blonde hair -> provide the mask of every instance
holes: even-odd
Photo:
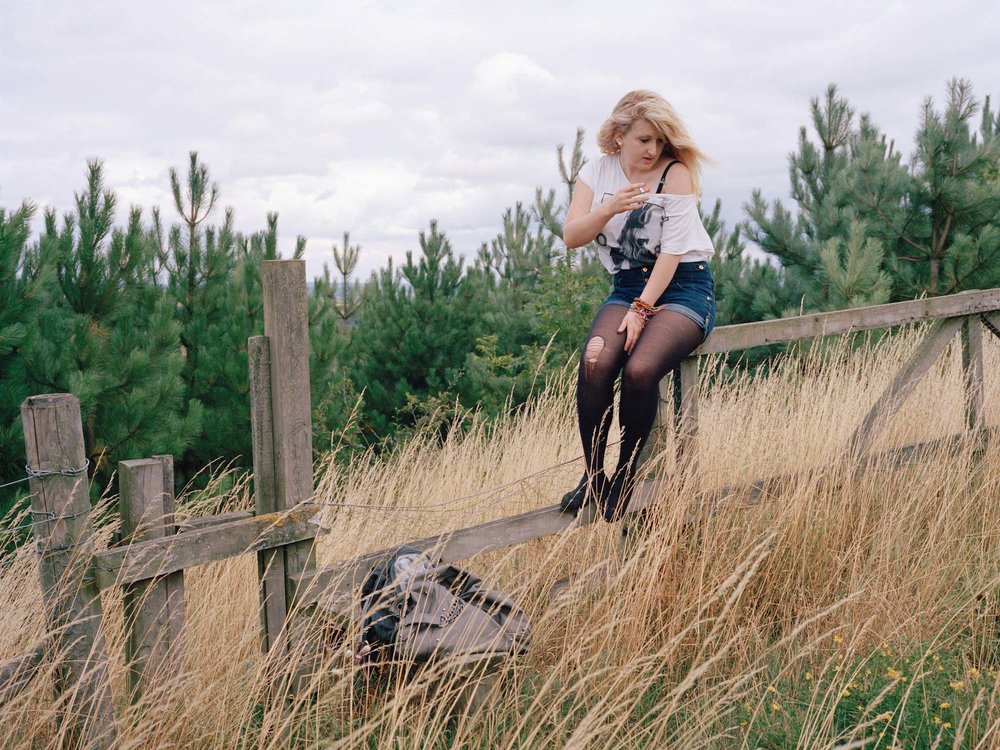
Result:
[[[600,128],[597,138],[598,147],[605,154],[613,155],[620,151],[615,138],[626,133],[637,120],[646,119],[667,141],[664,151],[664,155],[678,159],[686,166],[690,174],[694,195],[701,197],[701,171],[704,164],[715,163],[695,145],[685,125],[671,104],[657,93],[647,90],[637,90],[628,93],[619,100],[609,117]]]

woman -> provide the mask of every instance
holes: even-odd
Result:
[[[599,131],[598,144],[604,156],[581,170],[564,225],[564,242],[572,249],[596,240],[602,263],[613,276],[613,291],[596,315],[581,356],[577,395],[579,423],[585,458],[585,472],[579,484],[562,498],[561,509],[575,512],[588,502],[597,501],[606,520],[619,520],[630,500],[638,457],[651,430],[657,408],[659,380],[704,342],[715,323],[715,291],[708,263],[715,250],[698,214],[700,166],[707,158],[695,145],[673,107],[657,93],[639,90],[623,96]],[[610,480],[605,472],[604,460],[613,407],[613,385],[621,373],[619,419],[622,435],[620,457]]]

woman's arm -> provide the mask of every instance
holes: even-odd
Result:
[[[610,199],[591,210],[594,196],[593,190],[583,182],[577,181],[563,228],[563,239],[568,248],[580,247],[594,240],[606,224],[618,213],[639,208],[646,198],[644,185],[640,183],[631,184],[617,193]]]
[[[648,280],[639,298],[651,306],[655,305],[657,300],[670,283],[680,261],[680,256],[667,253],[660,253],[657,258]],[[644,326],[643,320],[630,310],[625,316],[617,333],[626,333],[625,351],[629,353],[637,341]]]

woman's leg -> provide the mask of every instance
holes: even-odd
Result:
[[[650,319],[624,365],[622,376],[619,422],[622,430],[622,439],[619,461],[610,487],[602,499],[602,513],[608,521],[618,520],[627,507],[633,488],[632,484],[639,455],[650,433],[655,417],[659,398],[658,385],[663,376],[675,367],[702,343],[703,330],[691,319],[678,312],[663,310]]]
[[[560,503],[563,510],[578,510],[594,495],[599,493],[605,483],[604,460],[613,409],[613,395],[614,383],[626,360],[624,349],[625,336],[617,331],[628,308],[621,305],[608,304],[599,309],[588,335],[580,361],[577,392],[577,405],[579,425],[585,460],[585,473],[578,486],[565,495]]]

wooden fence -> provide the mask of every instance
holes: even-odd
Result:
[[[222,514],[178,524],[174,518],[172,457],[162,456],[120,462],[121,541],[107,550],[94,551],[79,401],[68,394],[33,396],[22,405],[32,513],[48,631],[54,640],[0,666],[0,696],[24,684],[47,654],[58,658],[57,691],[77,690],[73,732],[89,747],[111,747],[115,744],[112,702],[106,677],[106,654],[101,638],[101,590],[120,585],[124,589],[130,698],[136,700],[159,675],[174,670],[182,654],[185,568],[248,553],[257,553],[260,588],[261,643],[265,653],[308,652],[303,623],[313,604],[342,613],[351,601],[351,593],[383,551],[317,568],[313,541],[321,532],[313,492],[305,265],[303,261],[265,261],[263,268],[265,334],[249,340],[255,512]],[[803,338],[930,322],[929,333],[855,430],[844,456],[861,465],[873,459],[870,449],[877,424],[892,415],[950,341],[961,332],[968,431],[986,443],[989,433],[984,422],[982,327],[1000,337],[1000,288],[901,303],[720,328],[680,367],[673,383],[665,382],[660,396],[674,402],[678,455],[686,468],[695,468],[698,427],[699,364],[703,356]],[[562,514],[556,505],[409,543],[448,562],[538,539],[595,521],[597,513],[590,505],[578,517]],[[737,497],[750,500],[782,482],[781,476],[705,493],[715,507]],[[965,437],[960,435],[937,441],[894,449],[878,455],[899,462],[918,460],[928,448]],[[655,478],[638,489],[629,513],[640,511],[658,496]]]

